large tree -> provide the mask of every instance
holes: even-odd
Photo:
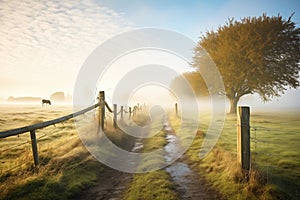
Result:
[[[195,54],[192,66],[198,69],[208,67],[203,60],[208,58],[203,57],[203,48],[206,50],[218,68],[222,76],[226,91],[226,95],[231,104],[230,113],[236,113],[237,103],[242,96],[249,94],[258,93],[265,102],[274,97],[278,97],[285,92],[287,88],[296,88],[299,86],[300,52],[300,29],[296,27],[296,24],[291,20],[292,16],[285,20],[280,15],[270,17],[264,14],[259,17],[247,17],[238,21],[231,19],[223,26],[218,28],[217,31],[209,31],[201,37],[197,45],[194,50]]]

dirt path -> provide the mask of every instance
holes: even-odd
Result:
[[[112,169],[108,167],[105,167],[104,171],[101,176],[95,184],[96,185],[92,187],[85,191],[77,198],[75,199],[80,200],[85,200],[89,199],[94,200],[117,200],[122,199],[123,194],[128,188],[129,187],[133,177],[133,174],[131,174]]]
[[[180,159],[176,160],[173,164],[165,168],[165,169],[170,175],[172,179],[176,186],[175,190],[180,198],[185,200],[220,199],[224,199],[221,195],[208,184],[203,176],[200,175],[196,165],[192,166],[188,164],[188,159],[184,154]],[[92,199],[95,200],[118,200],[122,199],[125,193],[129,188],[133,178],[134,174],[127,173],[112,169],[108,167],[104,167],[104,171],[103,172],[93,187],[90,188],[85,191],[75,199],[80,200]],[[166,141],[167,139],[168,143],[164,148],[166,152],[165,157],[166,161],[173,156],[175,151],[179,148],[179,140],[172,130],[172,129],[167,122],[164,127],[167,134]],[[136,152],[140,151],[143,147],[141,140],[137,140],[132,147],[132,151]]]
[[[166,170],[171,176],[177,187],[175,189],[178,194],[179,194],[180,198],[186,200],[186,199],[190,200],[217,199],[224,199],[216,190],[212,189],[203,176],[200,176],[198,172],[197,174],[197,169],[188,165],[183,161],[185,160],[181,158],[166,169]]]
[[[95,185],[82,192],[82,194],[77,197],[76,200],[84,200],[88,199],[93,200],[118,200],[122,199],[125,193],[129,187],[132,181],[134,174],[128,173],[113,169],[107,166],[103,165],[104,169],[100,176],[96,182]],[[122,146],[125,150],[129,150],[132,152],[139,152],[143,148],[143,144],[142,144],[140,139],[133,140],[133,138],[123,143]]]
[[[171,165],[166,168],[166,171],[169,173],[177,187],[175,189],[179,195],[180,199],[196,200],[209,199],[225,199],[221,195],[208,184],[204,177],[200,175],[195,165],[191,167],[186,161],[188,160],[187,156],[183,155]],[[165,147],[166,154],[165,157],[166,161],[168,161],[180,147],[180,142],[178,138],[174,133],[173,129],[172,129],[166,120],[164,127],[165,131],[167,134],[166,140],[167,138],[168,143]]]

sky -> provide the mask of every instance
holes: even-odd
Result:
[[[122,32],[138,28],[150,27],[168,29],[184,34],[196,42],[202,34],[209,30],[215,30],[220,26],[224,25],[229,18],[239,19],[248,16],[258,16],[264,13],[268,15],[276,15],[280,14],[286,19],[294,12],[293,21],[300,23],[300,0],[256,0],[252,1],[240,0],[230,0],[194,1],[188,0],[184,1],[174,0],[155,1],[125,0],[89,0],[85,1],[69,0],[64,1],[42,0],[26,0],[22,1],[12,0],[0,0],[0,98],[6,98],[10,96],[35,96],[47,98],[54,92],[61,91],[72,94],[77,76],[81,67],[89,55],[95,48],[108,39]],[[289,91],[280,98],[263,106],[299,106],[300,94],[299,89]],[[251,101],[256,103],[261,101],[255,95],[242,100],[241,102]]]

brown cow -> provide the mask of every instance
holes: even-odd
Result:
[[[49,100],[42,99],[42,107],[45,103],[47,106],[47,104],[51,105],[51,101]]]

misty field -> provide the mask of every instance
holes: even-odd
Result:
[[[38,171],[33,168],[33,161],[30,138],[30,134],[26,133],[16,136],[0,139],[0,198],[16,199],[21,196],[36,199],[40,197],[51,199],[69,199],[94,183],[103,171],[103,165],[94,159],[81,143],[73,119],[68,121],[37,130],[37,135],[40,164]],[[291,198],[299,198],[300,188],[300,137],[300,112],[274,112],[270,113],[251,113],[251,148],[252,164],[257,169],[265,174],[267,185],[273,185],[277,187],[276,191],[284,191]],[[226,192],[236,198],[243,198],[241,187],[245,187],[245,183],[238,182],[233,185],[229,183],[227,178],[221,173],[227,173],[226,170],[220,172],[220,164],[223,159],[226,165],[236,158],[236,116],[232,115],[227,116],[221,136],[212,154],[200,162],[198,156],[201,144],[209,123],[209,116],[204,114],[200,116],[199,135],[187,152],[192,162],[199,162],[200,169],[206,176],[208,180],[226,196]],[[0,105],[0,131],[3,131],[33,124],[57,118],[72,113],[72,106],[65,106],[17,105]],[[114,140],[122,144],[126,138],[114,133]],[[178,119],[174,117],[170,117],[173,126],[178,126]],[[47,197],[42,196],[47,193]],[[91,110],[90,114],[95,113]]]

